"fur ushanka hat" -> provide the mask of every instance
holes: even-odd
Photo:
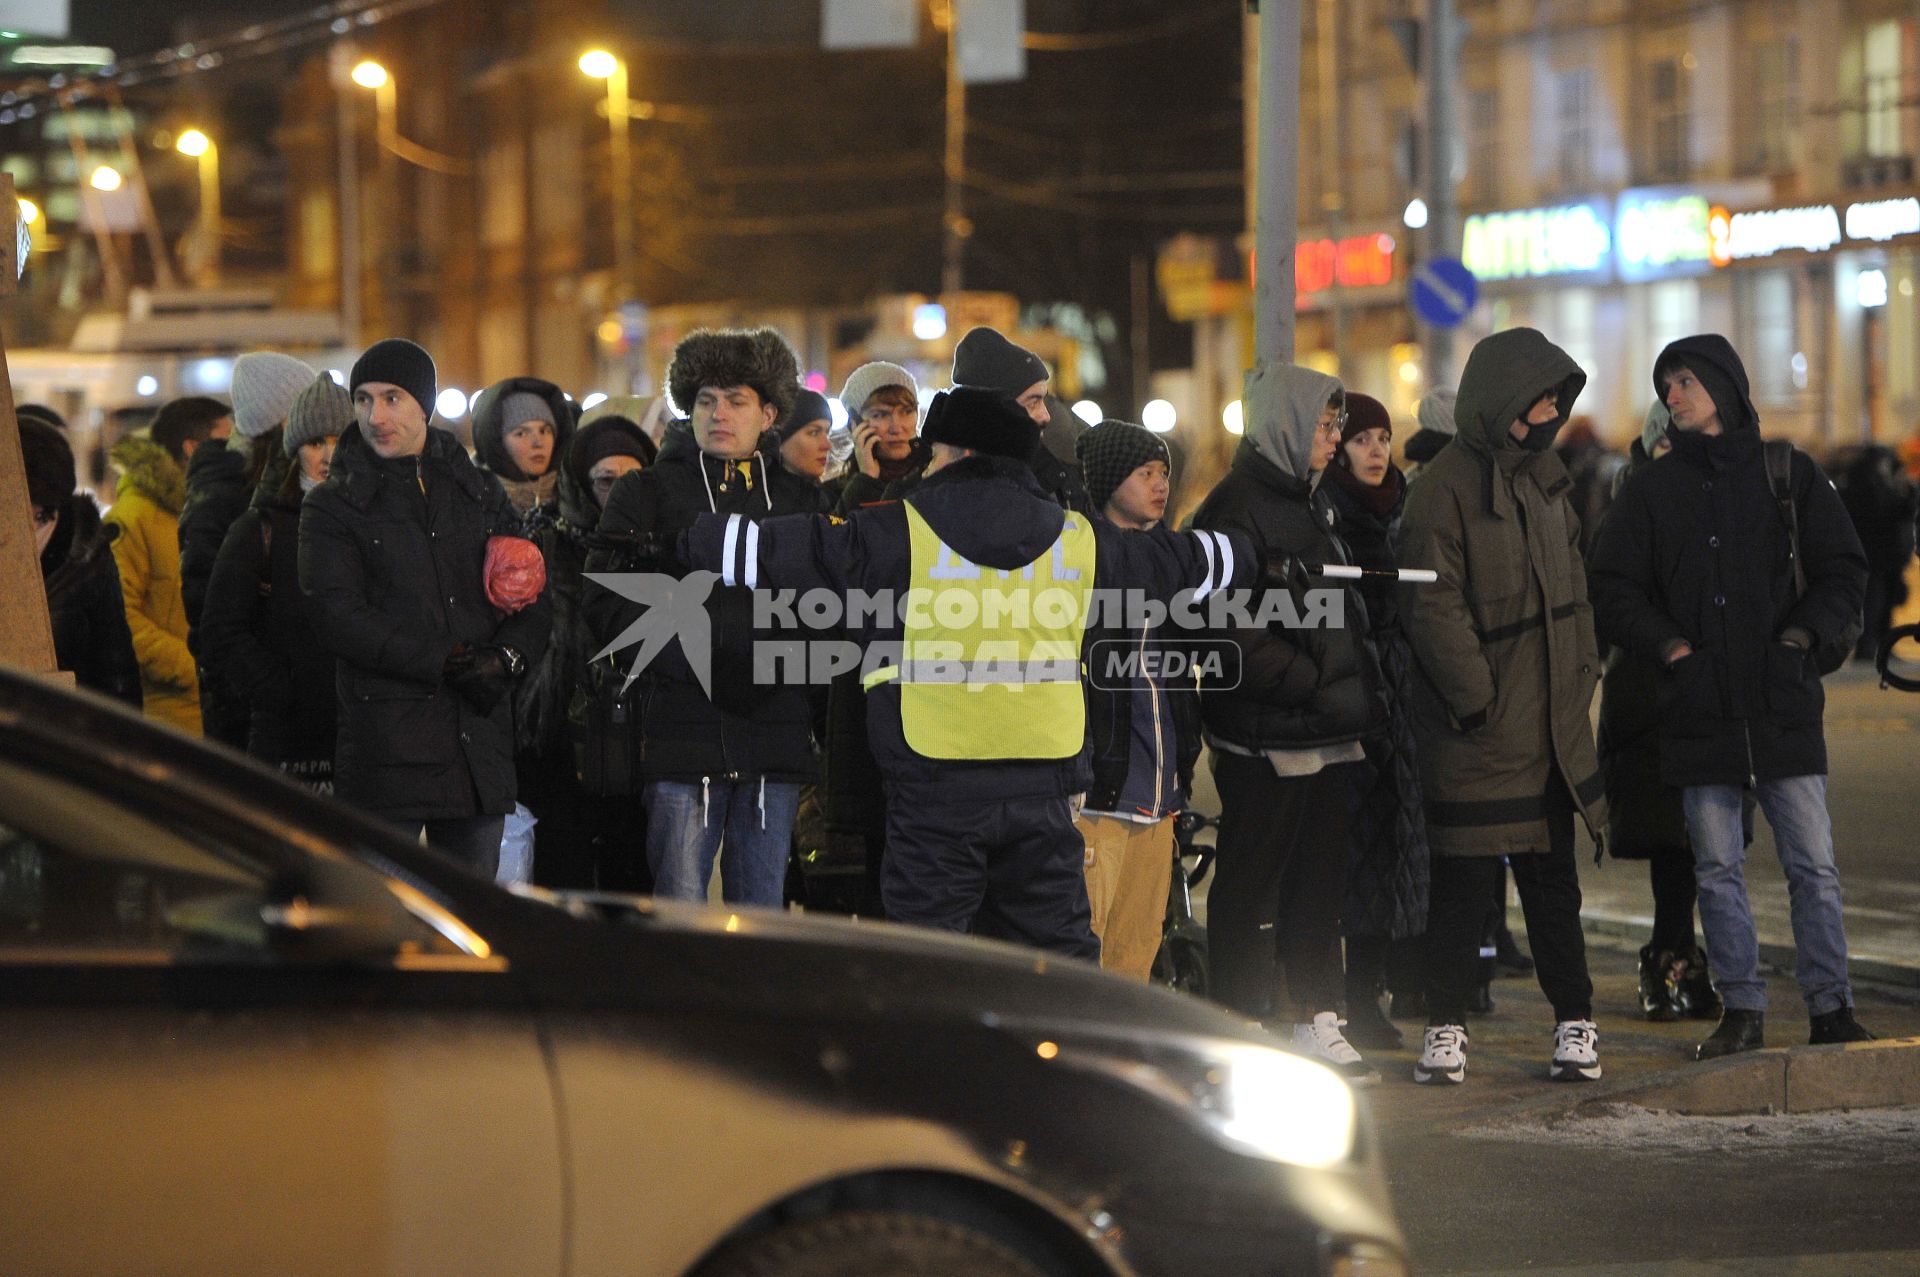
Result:
[[[776,409],[775,421],[784,418],[791,409],[799,389],[797,360],[791,348],[778,332],[770,328],[744,329],[696,329],[677,345],[667,370],[668,387],[678,412],[690,416],[696,396],[702,387],[749,386]]]

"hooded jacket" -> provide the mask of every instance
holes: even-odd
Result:
[[[198,632],[204,661],[249,709],[248,753],[307,781],[325,780],[331,776],[336,743],[337,700],[335,659],[318,640],[311,603],[300,590],[298,564],[300,511],[304,496],[298,466],[263,473],[250,508],[235,520],[222,545],[209,582]]]
[[[182,592],[190,627],[197,627],[214,564],[228,529],[249,504],[248,452],[233,446],[234,440],[208,438],[195,448],[185,470],[186,495],[179,516]],[[197,636],[191,645],[198,651]]]
[[[429,428],[421,455],[389,459],[378,457],[353,424],[341,436],[327,481],[306,495],[300,512],[299,577],[317,640],[337,658],[338,705],[335,791],[343,800],[403,823],[506,814],[515,804],[511,697],[482,715],[442,679],[446,660],[458,644],[513,646],[533,668],[550,642],[551,606],[546,596],[505,619],[486,597],[483,573],[488,538],[518,535],[521,522],[496,479],[472,465],[456,436]]]
[[[547,597],[553,606],[553,634],[580,636],[576,616],[580,601],[584,552],[579,528],[565,520],[559,491],[567,481],[565,461],[574,435],[572,407],[557,384],[533,377],[514,377],[486,387],[475,402],[472,419],[474,447],[480,466],[498,478],[521,518],[521,533],[540,547],[548,572]],[[513,695],[516,751],[570,772],[571,764],[565,733],[567,706],[574,687],[583,677],[589,649],[576,649],[564,641],[553,641],[538,664],[532,664],[517,685]],[[511,423],[504,421],[503,404],[508,396],[518,393],[534,394],[546,403],[555,421],[549,468],[543,476],[527,477],[513,462],[503,439]]]
[[[825,589],[845,597],[852,590],[903,597],[912,580],[910,533],[905,505],[911,504],[942,542],[969,563],[1012,572],[1045,554],[1059,537],[1067,512],[1042,488],[1028,464],[1007,458],[979,455],[955,461],[925,478],[905,501],[863,508],[847,520],[775,518],[762,523],[757,541],[759,586],[775,591]],[[881,773],[890,784],[938,787],[943,801],[964,804],[1065,796],[1087,788],[1085,758],[976,761],[929,759],[911,749],[902,727],[900,684],[884,680],[865,695],[869,740]],[[1217,588],[1244,588],[1258,575],[1260,562],[1243,536],[1228,535],[1234,565],[1230,579],[1221,582],[1215,569],[1221,540],[1163,530],[1125,531],[1093,519],[1096,542],[1095,590],[1135,590],[1162,602],[1211,582]],[[688,562],[718,572],[726,566],[727,520],[703,518],[684,542]],[[904,632],[897,615],[877,619],[863,612],[847,636],[862,644],[897,643]]]
[[[1594,587],[1602,635],[1657,668],[1661,777],[1670,785],[1735,784],[1826,772],[1824,696],[1812,652],[1781,641],[1794,628],[1813,639],[1809,647],[1834,646],[1862,608],[1867,564],[1856,532],[1833,485],[1810,458],[1796,449],[1791,456],[1790,490],[1798,515],[1806,594],[1796,599],[1789,532],[1767,481],[1763,443],[1742,363],[1725,338],[1710,334],[1674,342],[1656,365],[1685,364],[1705,383],[1720,382],[1728,401],[1714,398],[1724,431],[1715,437],[1676,426],[1668,430],[1672,452],[1640,468],[1621,488],[1595,548]],[[1669,666],[1666,658],[1682,640],[1694,653]]]
[[[1239,686],[1229,689],[1202,688],[1202,714],[1209,736],[1245,750],[1306,750],[1354,742],[1383,721],[1379,671],[1366,647],[1367,611],[1357,591],[1346,589],[1342,627],[1287,629],[1278,620],[1262,633],[1231,632],[1242,654]],[[1334,378],[1302,367],[1277,368],[1279,413],[1274,418],[1251,422],[1227,474],[1193,516],[1194,528],[1237,532],[1250,539],[1262,563],[1288,556],[1314,564],[1351,564],[1351,555],[1334,530],[1334,511],[1327,494],[1316,489],[1310,464],[1317,418],[1342,385]]]
[[[201,733],[198,676],[187,641],[189,627],[182,592],[178,517],[186,496],[183,471],[161,445],[137,434],[116,443],[109,456],[121,473],[115,501],[104,520],[119,530],[112,544],[128,623],[140,668],[144,713],[196,736]]]
[[[1402,524],[1401,565],[1436,569],[1438,584],[1400,587],[1405,628],[1416,660],[1411,696],[1430,841],[1436,854],[1493,855],[1547,850],[1549,790],[1556,768],[1595,837],[1603,836],[1607,810],[1589,716],[1600,665],[1579,546],[1580,526],[1567,498],[1572,482],[1550,444],[1587,380],[1573,360],[1536,330],[1521,328],[1494,334],[1473,348],[1458,392],[1456,441],[1437,454],[1410,488]],[[1559,410],[1553,422],[1533,427],[1527,448],[1512,444],[1509,428],[1548,392],[1557,392]]]
[[[141,679],[111,544],[119,529],[104,523],[90,495],[75,493],[61,510],[60,522],[40,556],[58,668],[73,673],[79,686],[120,699],[137,708],[142,704]]]

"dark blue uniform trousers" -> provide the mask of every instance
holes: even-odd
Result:
[[[1062,954],[1098,961],[1099,943],[1092,931],[1084,875],[1084,842],[1073,821],[1068,797],[1033,797],[984,802],[976,798],[956,802],[938,786],[889,781],[887,785],[887,835],[881,879],[886,917],[894,922],[1005,939]]]

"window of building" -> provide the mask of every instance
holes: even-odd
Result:
[[[1690,77],[1693,55],[1689,53],[1658,58],[1650,64],[1647,75],[1645,168],[1650,181],[1678,181],[1686,178],[1690,169],[1691,93]]]
[[[1910,23],[1890,19],[1869,25],[1858,40],[1851,43],[1843,52],[1841,74],[1843,100],[1848,109],[1842,114],[1842,145],[1849,159],[1896,157],[1904,154],[1902,89],[1904,50],[1909,41]]]
[[[1747,158],[1749,170],[1763,174],[1792,171],[1799,166],[1799,122],[1802,111],[1799,40],[1788,37],[1757,44],[1751,52],[1748,101],[1751,117],[1744,132],[1751,150]]]
[[[1751,327],[1744,346],[1753,356],[1747,363],[1753,379],[1753,397],[1758,404],[1791,402],[1796,389],[1794,356],[1796,352],[1793,275],[1785,270],[1772,270],[1736,275],[1736,303]]]
[[[1589,190],[1593,185],[1595,82],[1592,68],[1582,67],[1557,72],[1554,85],[1559,181],[1563,190],[1571,193]]]

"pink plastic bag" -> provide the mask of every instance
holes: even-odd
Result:
[[[536,601],[545,587],[547,578],[544,559],[537,545],[521,537],[496,536],[489,539],[486,551],[484,573],[487,596],[494,606],[507,615],[514,614]]]

